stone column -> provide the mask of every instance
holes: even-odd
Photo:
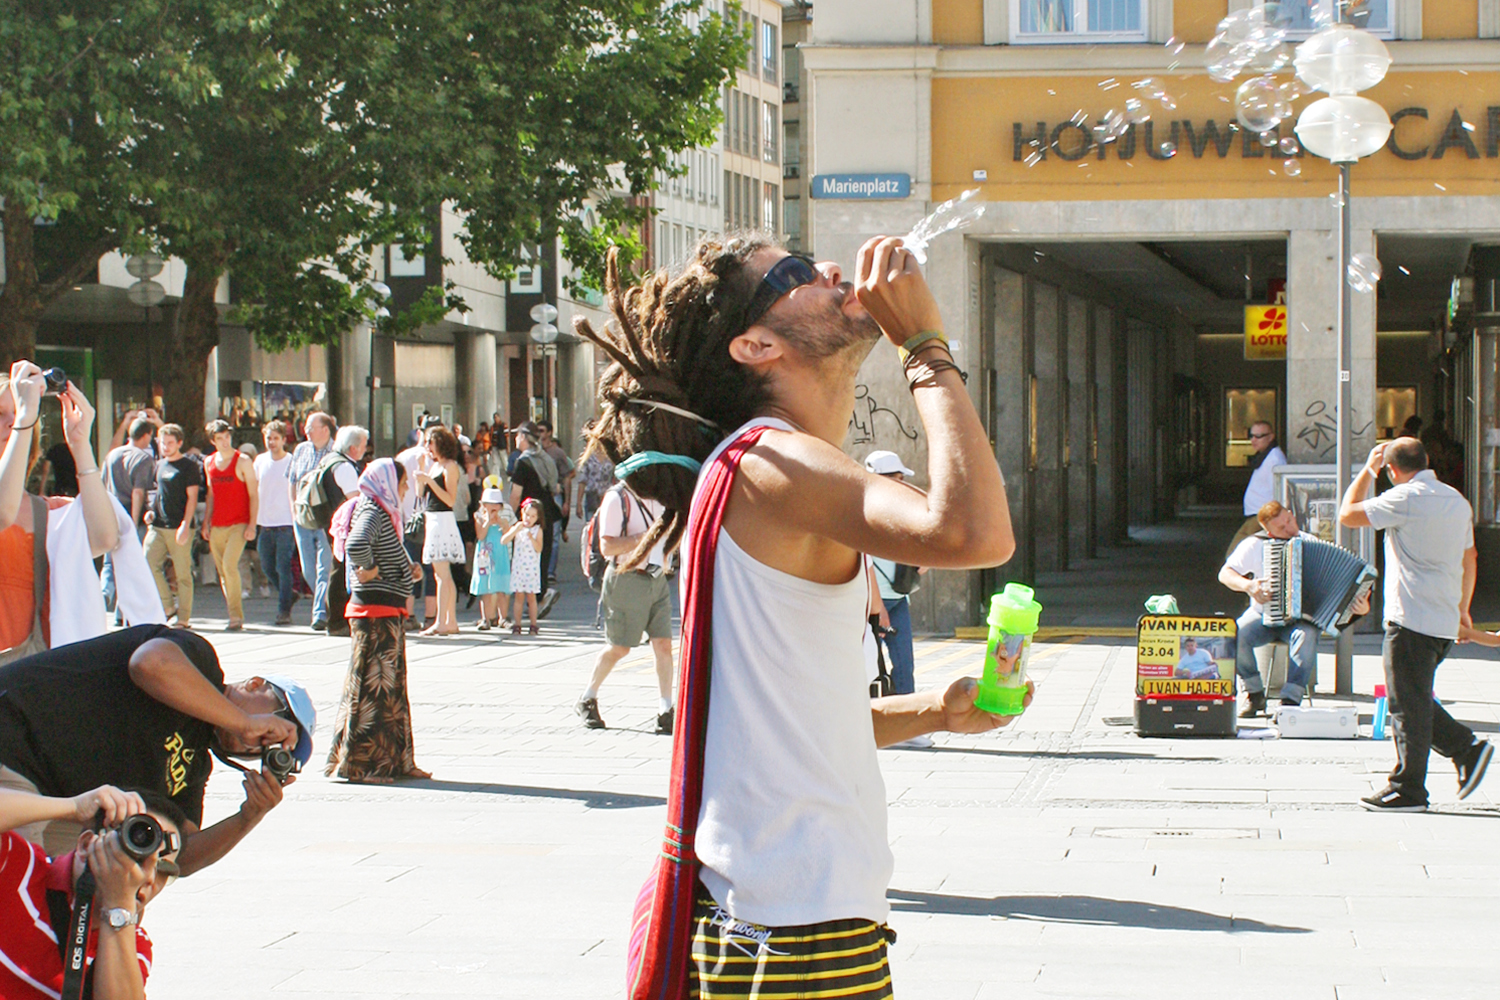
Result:
[[[465,425],[476,430],[480,422],[489,422],[497,408],[498,393],[496,336],[493,332],[475,332],[472,339],[470,394],[465,411]]]
[[[1338,329],[1336,325],[1340,275],[1337,243],[1333,230],[1292,230],[1288,240],[1288,331],[1286,400],[1287,428],[1278,428],[1278,439],[1292,464],[1334,464],[1336,446]],[[1349,422],[1353,433],[1351,463],[1359,463],[1375,443],[1376,337],[1375,294],[1355,292],[1352,297],[1352,411]],[[1374,253],[1373,231],[1356,228],[1352,234],[1352,253]]]

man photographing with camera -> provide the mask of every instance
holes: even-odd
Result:
[[[96,1000],[142,1000],[152,961],[152,944],[139,922],[147,904],[178,875],[175,859],[181,835],[182,814],[170,801],[105,785],[68,799],[0,789],[0,996],[13,1000],[91,995]],[[15,831],[21,826],[59,820],[90,824],[68,852],[53,859]],[[67,976],[76,956],[78,972]]]
[[[47,651],[0,668],[0,787],[68,797],[108,783],[160,793],[184,813],[181,872],[188,875],[222,858],[282,800],[283,785],[295,779],[289,772],[308,760],[316,716],[303,686],[287,678],[258,676],[226,685],[216,652],[205,639],[189,630],[148,624]],[[245,800],[236,813],[202,830],[204,789],[212,768],[211,754],[245,771]],[[22,829],[22,835],[56,855],[78,837],[77,824],[64,818]],[[235,762],[232,757],[261,758],[264,763],[258,771]]]

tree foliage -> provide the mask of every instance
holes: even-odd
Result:
[[[190,408],[218,333],[213,291],[227,272],[239,315],[267,349],[335,341],[373,307],[366,286],[375,250],[388,243],[431,254],[433,207],[446,203],[467,218],[460,239],[470,259],[504,278],[519,261],[522,247],[557,236],[586,283],[600,284],[605,248],[615,241],[634,251],[633,229],[647,216],[640,199],[676,152],[709,141],[717,122],[719,86],[743,56],[740,31],[693,0],[406,0],[0,0],[0,166],[0,193],[6,200],[6,249],[12,275],[37,264],[30,286],[0,293],[0,344],[16,355],[46,300],[110,247],[151,248],[187,262],[187,281],[170,348],[181,361],[167,394]],[[462,305],[446,287],[386,323],[402,330]],[[36,216],[57,222],[46,229],[24,225]],[[585,206],[594,207],[595,227],[585,225]]]

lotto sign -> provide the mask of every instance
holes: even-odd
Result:
[[[1234,658],[1236,628],[1234,620],[1220,617],[1195,617],[1175,615],[1147,615],[1140,619],[1138,627],[1137,667],[1137,696],[1146,698],[1233,698]]]
[[[1246,306],[1244,310],[1244,356],[1246,360],[1281,360],[1286,358],[1287,332],[1287,308],[1283,305]]]

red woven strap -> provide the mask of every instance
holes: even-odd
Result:
[[[711,637],[714,571],[717,543],[734,479],[742,458],[768,428],[762,425],[748,430],[722,451],[705,473],[696,496],[686,544],[682,621],[681,670],[675,719],[667,820],[661,853],[637,901],[630,935],[627,976],[631,1000],[688,1000],[692,915],[699,871],[694,842],[702,798],[711,668]]]

